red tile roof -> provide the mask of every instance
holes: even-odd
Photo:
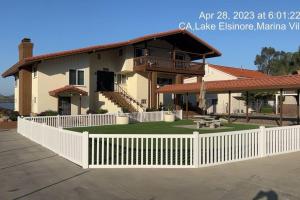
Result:
[[[209,64],[209,66],[213,68],[223,72],[239,78],[255,78],[264,77],[269,76],[261,72],[253,70],[237,68],[233,67],[222,66],[220,65]]]
[[[72,85],[65,85],[67,86],[50,91],[49,90],[49,95],[57,97],[58,96],[61,94],[65,94],[67,93],[74,94],[78,94],[84,96],[88,95],[88,93],[87,92]]]
[[[258,78],[251,78],[231,80],[217,81],[209,81],[205,82],[205,90],[208,92],[217,92],[219,93],[231,91],[234,92],[250,91],[261,90],[268,90],[291,89],[300,89],[300,75],[289,75],[285,76],[269,76]],[[162,93],[199,93],[200,89],[201,83],[189,83],[187,84],[180,84],[166,85],[158,89],[157,88],[157,92]]]
[[[11,67],[2,74],[2,77],[5,77],[10,76],[17,72],[20,67],[24,67],[31,64],[42,60],[55,58],[65,56],[84,53],[94,52],[107,49],[117,48],[142,42],[148,40],[164,37],[173,35],[178,34],[185,34],[197,41],[199,43],[208,48],[214,54],[210,54],[206,57],[211,57],[220,56],[221,54],[218,50],[213,47],[203,40],[191,33],[185,30],[175,29],[177,30],[172,30],[164,32],[157,33],[145,35],[134,39],[121,42],[112,43],[108,44],[92,46],[84,48],[82,48],[71,50],[64,51],[41,55],[31,57],[27,58],[24,60],[17,63]]]

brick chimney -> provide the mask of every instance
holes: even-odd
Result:
[[[19,49],[19,61],[20,61],[26,58],[34,56],[33,55],[33,46],[34,46],[32,42],[31,43],[31,39],[27,38],[25,38],[21,40],[21,42],[18,47]]]

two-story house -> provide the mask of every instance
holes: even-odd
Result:
[[[116,112],[124,108],[130,111],[143,110],[147,108],[157,108],[158,104],[156,90],[159,85],[177,83],[182,83],[184,78],[196,76],[199,82],[204,75],[204,69],[205,59],[222,55],[221,53],[201,39],[185,30],[173,30],[165,32],[148,35],[130,40],[116,43],[101,45],[35,56],[33,54],[33,44],[30,39],[26,38],[22,40],[19,46],[19,61],[3,73],[2,77],[14,76],[16,81],[15,88],[15,109],[22,115],[33,115],[48,110],[57,111],[61,114],[84,114],[89,110],[106,109],[110,112]]]

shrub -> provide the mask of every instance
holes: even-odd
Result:
[[[41,112],[41,113],[37,115],[40,116],[54,116],[58,115],[58,112],[50,110],[46,110],[48,111]]]
[[[129,109],[125,108],[122,108],[123,113],[129,113],[130,112]]]
[[[108,110],[104,109],[100,109],[102,108],[99,109],[95,111],[96,110],[90,110],[92,109],[87,110],[87,112],[85,113],[90,114],[104,114],[108,112]]]
[[[154,108],[148,108],[147,107],[146,112],[151,112],[158,111],[158,109]]]
[[[98,114],[104,114],[108,112],[108,110],[104,109],[99,109],[95,112]]]
[[[19,112],[15,111],[13,111],[9,113],[9,119],[13,121],[17,121],[18,117],[19,115],[20,117]]]
[[[261,109],[261,113],[273,113],[273,108],[270,106],[263,106]]]

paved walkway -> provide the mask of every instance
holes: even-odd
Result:
[[[42,147],[15,133],[15,130],[9,131],[0,131],[0,199],[73,199],[130,200],[140,199],[147,200],[193,200],[226,199],[230,200],[237,199],[266,199],[270,200],[283,199],[300,199],[300,153],[294,153],[267,158],[240,162],[213,167],[197,169],[91,169],[85,170]]]

